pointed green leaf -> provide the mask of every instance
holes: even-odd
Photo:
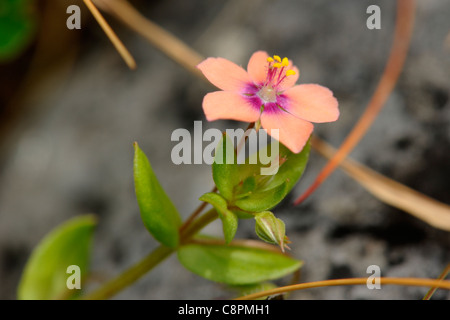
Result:
[[[216,193],[207,193],[202,196],[199,200],[207,202],[214,206],[217,211],[220,218],[222,222],[225,241],[228,245],[232,241],[236,233],[238,225],[238,219],[236,215],[232,211],[228,210],[227,205],[227,201],[223,197]]]
[[[291,258],[282,254],[257,248],[253,248],[229,245],[229,246],[197,244],[190,244],[181,247],[178,251],[178,257],[183,266],[192,272],[207,279],[218,282],[233,285],[240,285],[251,284],[269,280],[277,279],[293,272],[301,267],[302,262]]]
[[[83,279],[88,275],[88,263],[92,237],[94,228],[96,224],[96,219],[90,215],[73,218],[72,219],[57,227],[44,238],[34,250],[25,267],[18,289],[18,299],[29,300],[68,299],[79,293],[80,289],[73,289],[69,290],[67,286],[68,279],[72,272],[68,272],[68,267],[74,265],[79,267],[80,274],[80,278]],[[83,283],[81,283],[81,289],[83,289]]]
[[[137,143],[134,143],[135,152],[134,161],[134,178],[136,195],[142,219],[145,226],[152,235],[161,243],[171,248],[175,248],[178,244],[179,240],[179,236],[178,229],[181,224],[181,218],[176,208],[161,186],[145,154],[139,147]]]

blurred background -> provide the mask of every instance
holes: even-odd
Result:
[[[133,142],[137,141],[149,158],[159,179],[184,218],[198,205],[198,198],[213,187],[210,167],[206,165],[174,165],[170,160],[172,131],[178,128],[193,129],[194,120],[202,120],[204,129],[211,127],[222,129],[246,124],[223,121],[207,123],[201,109],[202,98],[211,88],[110,16],[104,15],[136,60],[138,69],[130,71],[81,0],[0,0],[0,299],[15,299],[17,286],[24,266],[34,247],[54,227],[76,215],[93,212],[99,219],[91,260],[92,272],[101,274],[100,281],[115,276],[151,251],[157,244],[142,224],[134,193],[132,170]],[[315,133],[336,147],[340,144],[363,112],[382,74],[392,42],[397,3],[391,0],[317,0],[313,1],[299,0],[165,0],[129,1],[145,16],[172,33],[204,56],[221,56],[245,67],[251,54],[257,50],[289,57],[301,70],[300,83],[318,83],[332,89],[340,104],[341,117],[336,123],[316,125]],[[432,227],[408,214],[380,202],[353,180],[338,170],[302,205],[293,208],[292,203],[313,181],[326,160],[313,151],[304,176],[293,191],[273,212],[285,222],[294,257],[304,260],[300,278],[302,282],[348,277],[367,277],[367,266],[380,265],[382,276],[436,278],[450,261],[450,233]],[[352,157],[379,172],[444,203],[450,204],[450,8],[448,0],[418,0],[414,33],[405,68],[385,107],[366,136],[352,153]],[[172,256],[138,282],[115,297],[119,299],[212,299],[232,297],[232,293],[187,271]],[[350,286],[307,290],[290,294],[291,299],[422,299],[428,288],[388,286],[369,291],[366,287]],[[381,7],[381,30],[368,30],[366,8],[372,4]],[[68,30],[66,8],[74,4],[81,8],[81,30]],[[256,239],[253,221],[242,221],[237,237]],[[221,235],[221,226],[217,223],[206,228],[209,233]],[[438,290],[432,299],[450,299],[448,291]]]

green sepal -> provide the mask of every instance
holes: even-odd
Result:
[[[255,231],[259,238],[267,243],[279,245],[284,252],[284,248],[287,247],[288,239],[285,234],[285,226],[284,222],[280,219],[276,218],[274,214],[270,211],[266,211],[255,214]]]

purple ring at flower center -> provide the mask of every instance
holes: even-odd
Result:
[[[260,85],[256,85],[252,83],[246,86],[242,92],[244,99],[254,108],[260,112],[262,106],[264,106],[263,113],[276,113],[283,112],[282,108],[283,109],[288,111],[289,101],[288,97],[283,94],[278,92],[276,88]],[[275,91],[268,91],[273,90]]]

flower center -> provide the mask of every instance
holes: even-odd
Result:
[[[289,61],[286,57],[282,59],[279,56],[275,55],[272,57],[267,58],[268,65],[268,69],[266,79],[264,83],[260,88],[257,95],[266,102],[276,102],[280,89],[279,87],[285,78],[292,75],[295,75],[296,71],[287,68],[289,64]]]
[[[277,90],[270,86],[263,86],[259,92],[258,91],[258,96],[263,100],[266,102],[276,102],[277,98]]]

